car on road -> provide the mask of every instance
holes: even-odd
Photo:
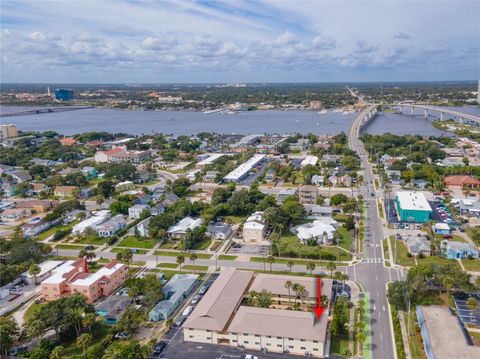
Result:
[[[191,302],[192,305],[194,305],[198,303],[201,298],[201,296],[197,294],[197,295],[194,296]]]
[[[94,246],[92,245],[88,245],[83,248],[86,250],[94,250]]]
[[[11,356],[15,357],[20,354],[27,351],[28,347],[25,345],[21,345],[16,347],[15,347],[11,349],[6,353],[10,356]]]
[[[251,354],[242,354],[241,359],[258,359],[258,357]]]
[[[124,340],[128,340],[131,336],[132,335],[126,332],[121,332],[117,333],[114,337],[115,339]]]

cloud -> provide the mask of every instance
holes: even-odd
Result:
[[[318,35],[313,38],[312,43],[314,47],[315,48],[321,50],[332,50],[336,48],[337,47],[337,43],[335,39],[330,37],[319,35]]]
[[[278,36],[274,42],[274,45],[277,46],[283,46],[297,44],[299,41],[299,39],[292,33],[288,31],[287,31],[282,34],[283,35]]]
[[[394,39],[398,39],[409,40],[411,39],[411,35],[407,33],[403,32],[399,32],[399,33],[394,34],[392,38]]]
[[[178,42],[176,37],[174,35],[164,34],[165,35],[160,35],[157,37],[148,37],[143,40],[142,45],[145,49],[154,50],[163,50],[170,49],[176,46]]]

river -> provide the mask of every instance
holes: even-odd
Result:
[[[265,133],[286,134],[294,133],[337,134],[342,131],[347,132],[356,113],[350,114],[335,113],[330,111],[326,114],[320,114],[314,111],[287,111],[273,110],[244,112],[232,115],[216,113],[206,114],[201,112],[185,111],[129,111],[100,108],[94,108],[65,112],[6,117],[1,119],[3,123],[11,123],[16,124],[19,130],[30,130],[37,131],[54,130],[60,133],[67,135],[90,131],[123,132],[131,134],[168,133],[176,135],[192,135],[203,131],[227,134],[235,133],[240,134],[261,134]],[[378,134],[389,132],[401,135],[406,134],[434,135],[447,134],[446,132],[433,128],[431,124],[433,117],[426,120],[420,115],[413,117],[390,113],[380,113],[367,128],[368,132]],[[1,113],[8,113],[35,108],[31,107],[2,106]]]

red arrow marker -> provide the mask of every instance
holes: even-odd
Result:
[[[317,279],[318,293],[317,306],[314,310],[317,316],[317,319],[320,319],[323,312],[325,308],[324,309],[321,305],[321,279],[319,276]]]

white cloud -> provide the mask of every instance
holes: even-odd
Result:
[[[160,35],[156,37],[148,37],[143,40],[142,45],[145,49],[154,50],[163,50],[170,49],[176,46],[178,42],[176,37],[173,35],[167,34],[163,34],[165,35]]]
[[[292,33],[288,31],[286,31],[275,40],[274,43],[275,46],[282,46],[291,45],[295,44],[299,42],[299,39]]]

